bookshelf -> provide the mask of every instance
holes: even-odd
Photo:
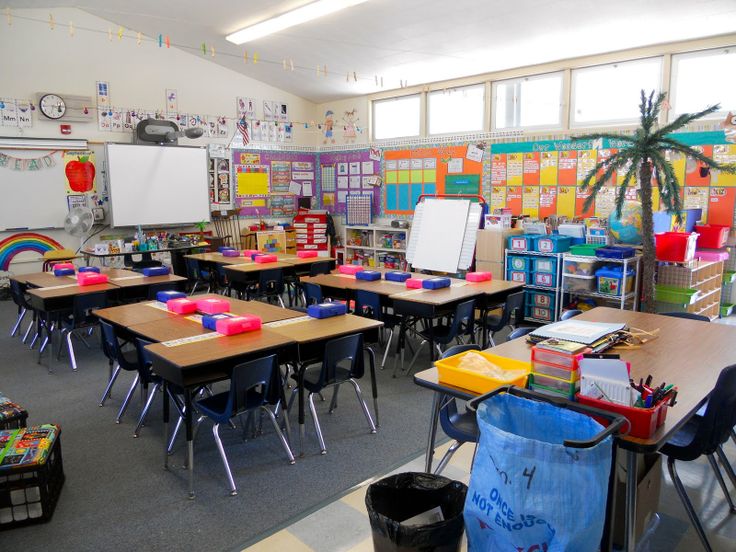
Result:
[[[374,225],[367,226],[344,226],[344,240],[345,264],[359,264],[372,267],[407,269],[406,250],[410,234],[410,229],[405,229]]]

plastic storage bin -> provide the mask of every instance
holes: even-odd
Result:
[[[83,286],[94,285],[99,284],[103,284],[108,282],[108,278],[107,274],[103,274],[92,272],[83,272],[78,274],[77,275],[77,279],[78,285]]]
[[[571,243],[571,238],[567,236],[553,235],[547,235],[543,236],[539,236],[535,241],[535,250],[539,252],[550,253],[565,252],[569,250]]]
[[[557,278],[555,273],[542,272],[533,272],[531,279],[531,284],[536,286],[553,288],[556,287],[557,282]]]
[[[346,304],[339,302],[327,302],[325,303],[310,305],[307,309],[308,316],[320,319],[347,314],[347,308]]]
[[[412,289],[421,289],[422,287],[422,282],[423,280],[419,278],[409,278],[405,280],[405,284],[407,288]]]
[[[469,282],[476,283],[488,281],[492,281],[492,276],[491,272],[486,272],[480,271],[482,272],[470,272],[466,273],[466,281]]]
[[[658,427],[659,427],[665,422],[668,406],[669,398],[662,401],[652,408],[644,408],[630,407],[609,402],[577,394],[576,398],[579,403],[619,414],[627,418],[631,425],[628,435],[632,437],[645,438],[651,437]],[[597,420],[603,423],[607,423],[603,420]]]
[[[506,279],[509,281],[518,282],[516,283],[526,284],[530,283],[530,273],[527,271],[520,271],[509,269],[506,274]]]
[[[530,306],[538,306],[548,308],[554,308],[555,302],[555,294],[529,289],[531,290],[526,290],[526,304]]]
[[[239,257],[240,255],[240,251],[233,249],[226,249],[221,252],[224,257]]]
[[[534,346],[536,347],[532,347],[532,362],[539,362],[554,365],[565,369],[568,371],[577,371],[579,362],[583,357],[583,353],[579,353],[573,355],[541,348]],[[561,379],[571,379],[562,377]],[[590,352],[587,348],[586,351]]]
[[[729,256],[728,251],[722,250],[705,250],[697,249],[694,258],[709,262],[717,262],[724,261],[728,260]]]
[[[593,276],[597,267],[597,263],[595,259],[586,260],[574,258],[565,258],[563,261],[563,273],[567,275],[580,276]]]
[[[147,277],[167,275],[171,272],[168,266],[158,266],[156,267],[149,267],[142,269],[143,275]]]
[[[219,314],[228,312],[230,308],[230,304],[227,300],[216,298],[210,298],[206,299],[201,299],[196,301],[196,307],[198,311],[204,314]]]
[[[596,256],[601,258],[618,259],[633,258],[636,253],[636,248],[625,246],[609,246],[607,247],[600,247],[596,249]]]
[[[368,281],[376,281],[381,279],[381,272],[373,270],[363,270],[365,271],[360,271],[355,274],[356,279]]]
[[[723,303],[720,307],[720,316],[722,317],[726,317],[730,316],[733,312],[734,308],[734,305],[729,303]]]
[[[674,286],[655,284],[655,300],[661,302],[682,305],[689,305],[695,302],[700,292],[696,289],[692,288],[682,288]]]
[[[533,361],[532,374],[539,374],[552,377],[573,383],[579,380],[579,369],[571,370],[542,362],[537,361]]]
[[[247,249],[243,251],[243,256],[248,258],[253,259],[255,255],[259,255],[262,253],[258,250],[251,249]]]
[[[508,265],[511,269],[519,271],[527,271],[531,270],[532,258],[527,256],[515,255],[508,255]]]
[[[578,256],[596,256],[596,250],[601,247],[596,244],[580,244],[576,245],[571,245],[569,250],[571,254]]]
[[[171,290],[167,290],[165,291],[161,291],[157,292],[156,296],[156,300],[163,303],[167,303],[169,300],[176,299],[185,298],[187,297],[184,292]]]
[[[65,276],[74,275],[75,273],[75,269],[73,268],[58,268],[55,266],[53,270],[54,275],[58,277]]]
[[[359,265],[353,265],[349,264],[347,265],[340,265],[338,268],[338,272],[342,274],[354,275],[356,273],[364,270],[364,267]]]
[[[557,259],[550,257],[533,257],[532,260],[532,266],[531,270],[535,272],[545,272],[549,273],[556,274],[557,270]]]
[[[554,307],[550,307],[550,308],[531,305],[526,306],[526,316],[529,317],[546,322],[550,322],[554,321],[555,317],[555,311]]]
[[[82,266],[84,267],[79,267],[78,272],[82,273],[85,272],[93,272],[100,273],[100,268],[95,266]]]
[[[577,292],[596,291],[596,276],[573,276],[569,275],[564,278],[563,290],[569,292]]]
[[[597,283],[597,289],[598,293],[614,296],[620,296],[624,293],[629,293],[633,289],[635,270],[628,270],[626,274],[625,289],[623,289],[624,279],[624,275],[623,266],[615,266],[613,267],[604,267],[596,271]]]
[[[184,298],[179,299],[173,299],[168,301],[166,305],[168,310],[177,314],[191,314],[197,311],[197,305],[194,301]]]
[[[459,364],[462,358],[471,351],[467,351],[434,362],[438,372],[438,381],[479,393],[485,393],[504,385],[513,385],[521,387],[525,386],[531,366],[530,362],[507,358],[484,351],[472,351],[481,355],[497,366],[505,370],[523,371],[524,375],[508,381],[502,381],[479,372],[460,368]]]
[[[695,225],[694,230],[699,235],[697,239],[697,247],[705,249],[718,249],[725,246],[729,235],[730,227],[718,225]]]
[[[665,233],[655,234],[656,246],[656,258],[661,261],[672,262],[685,262],[693,260],[695,253],[696,244],[698,235],[694,233],[664,232]]]
[[[203,328],[211,330],[216,332],[216,327],[217,321],[223,319],[230,318],[233,316],[226,314],[216,314],[212,315],[203,315],[201,320]]]
[[[262,322],[261,318],[253,315],[242,315],[233,317],[221,318],[216,321],[216,332],[226,336],[235,335],[246,332],[258,330],[262,327]]]
[[[572,382],[540,374],[530,374],[529,379],[529,386],[532,390],[547,394],[551,394],[564,397],[569,399],[573,399],[578,390],[580,385],[579,381]]]
[[[384,272],[384,279],[388,281],[401,282],[405,282],[411,277],[411,273],[396,271]]]
[[[276,255],[272,254],[262,254],[257,256],[253,259],[255,263],[262,264],[268,263],[277,262],[278,259]]]
[[[534,241],[538,235],[528,234],[521,234],[519,235],[513,235],[508,237],[507,244],[507,249],[514,251],[534,251]]]
[[[444,277],[435,277],[422,280],[422,288],[432,290],[440,289],[450,287],[451,283],[450,278]]]

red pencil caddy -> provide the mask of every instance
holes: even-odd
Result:
[[[166,304],[168,310],[177,314],[191,314],[197,311],[197,305],[195,302],[188,299],[171,299]]]
[[[259,317],[251,315],[240,316],[220,319],[216,322],[216,332],[227,336],[240,334],[245,332],[259,330],[262,325],[262,321]]]
[[[651,437],[660,426],[664,424],[666,417],[668,406],[669,398],[662,399],[657,405],[650,408],[645,408],[629,407],[590,397],[577,394],[575,399],[582,404],[595,407],[624,416],[630,423],[630,428],[627,435],[631,437],[643,438],[644,439]],[[605,420],[594,417],[598,421],[604,425],[609,422]]]
[[[79,286],[84,286],[107,283],[108,281],[108,277],[106,274],[102,274],[93,272],[83,272],[77,274],[77,281]]]
[[[230,305],[227,300],[216,298],[211,298],[207,299],[196,300],[196,310],[204,314],[217,314],[224,313],[229,311]]]
[[[261,254],[263,255],[259,255],[254,258],[254,262],[260,264],[275,262],[277,262],[278,259],[276,255],[272,254]]]

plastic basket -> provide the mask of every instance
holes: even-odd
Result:
[[[580,276],[590,276],[594,275],[597,263],[596,259],[587,260],[574,258],[565,258],[563,261],[563,273],[567,275]]]
[[[535,272],[544,272],[556,274],[557,270],[557,259],[550,257],[536,257],[532,259],[532,266],[531,270]]]
[[[571,245],[571,238],[567,236],[553,235],[547,235],[545,236],[539,236],[535,241],[535,250],[539,252],[548,253],[567,252]]]
[[[719,225],[695,225],[694,231],[699,234],[697,241],[697,247],[705,249],[718,249],[725,246],[728,238],[730,227]]]
[[[699,290],[691,288],[684,288],[666,285],[656,284],[655,287],[655,300],[661,302],[682,305],[689,305],[695,302],[699,293]]]
[[[547,322],[551,322],[554,321],[555,315],[555,309],[530,305],[526,305],[525,316]]]
[[[506,275],[506,279],[509,281],[515,282],[523,284],[528,284],[530,281],[530,273],[527,271],[519,271],[508,269]]]
[[[592,243],[590,244],[585,244],[571,245],[569,250],[572,255],[581,256],[596,256],[596,251],[601,245]]]
[[[557,278],[556,273],[542,272],[532,272],[531,284],[536,286],[554,288],[557,284]]]
[[[655,234],[656,246],[656,256],[657,260],[668,262],[685,262],[693,260],[695,253],[695,249],[698,235],[694,233],[664,232],[665,233]]]
[[[553,294],[535,290],[526,290],[526,305],[531,306],[536,306],[548,308],[554,308],[555,304],[555,295]]]
[[[652,408],[645,408],[629,407],[622,405],[577,394],[576,399],[582,404],[595,407],[624,416],[629,421],[631,426],[627,436],[641,438],[648,438],[652,436],[658,427],[660,427],[665,421],[668,408],[667,407],[669,399],[665,399]],[[605,420],[599,420],[594,416],[595,419],[605,424]]]
[[[485,393],[504,385],[513,385],[522,387],[526,385],[528,373],[531,369],[531,362],[507,358],[483,351],[467,351],[435,362],[438,372],[438,378],[441,382],[479,393]],[[460,360],[470,352],[481,355],[491,362],[505,370],[524,370],[525,374],[509,381],[502,381],[485,375],[481,373],[465,369],[459,367]]]
[[[508,255],[508,268],[518,271],[527,271],[531,270],[532,266],[532,258],[527,256],[515,255]]]
[[[507,240],[507,249],[514,251],[534,251],[534,241],[537,236],[530,234],[521,234],[519,235],[509,236]]]

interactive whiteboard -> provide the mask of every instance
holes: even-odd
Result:
[[[206,148],[200,147],[106,144],[111,221],[111,226],[128,226],[143,225],[152,226],[188,224],[210,220],[208,185],[208,157]]]

